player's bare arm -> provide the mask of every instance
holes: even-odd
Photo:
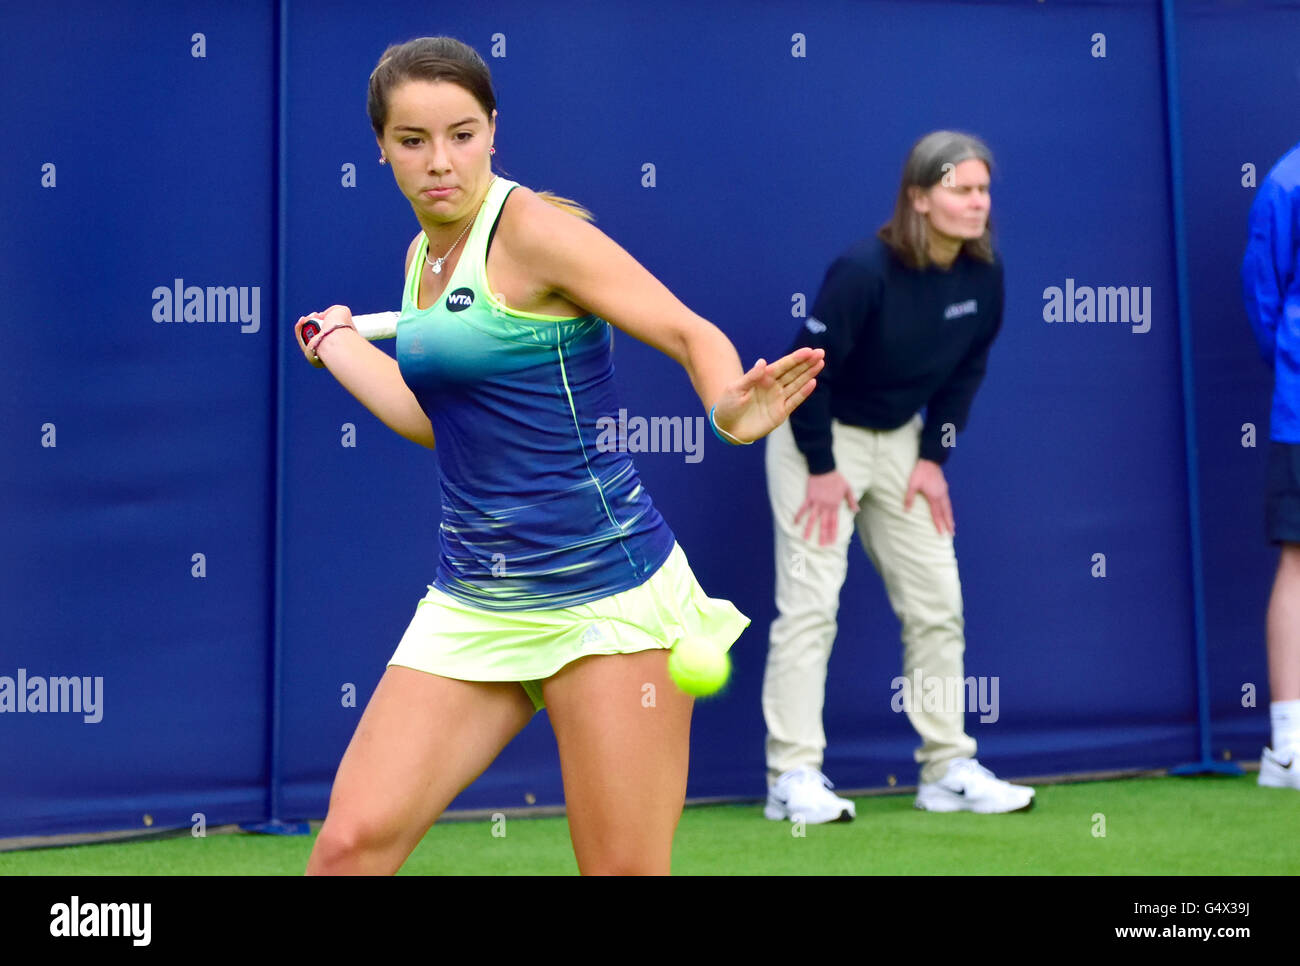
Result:
[[[823,359],[820,350],[802,349],[779,360],[744,371],[734,346],[720,329],[685,306],[660,281],[596,227],[549,204],[522,187],[511,194],[498,233],[498,242],[504,245],[507,258],[523,270],[508,276],[522,283],[528,311],[544,311],[533,307],[559,296],[565,302],[598,315],[639,340],[668,355],[684,367],[706,409],[718,406],[718,424],[740,438],[752,440],[771,431],[811,392]]]
[[[354,330],[345,330],[332,333],[318,344],[318,358],[345,389],[394,432],[431,450],[435,447],[434,433],[428,418],[401,376],[397,361],[382,350],[366,341]],[[346,306],[333,306],[321,314],[324,319],[322,332],[338,322],[351,322],[351,312]],[[419,239],[418,235],[407,250],[406,267],[408,271]]]

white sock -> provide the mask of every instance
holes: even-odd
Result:
[[[1300,749],[1300,699],[1284,701],[1275,701],[1270,703],[1270,714],[1272,729],[1272,749],[1275,755],[1284,760]]]

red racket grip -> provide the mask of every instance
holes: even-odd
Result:
[[[310,342],[321,330],[320,321],[312,319],[304,322],[299,331],[302,344],[304,348],[307,348]]]

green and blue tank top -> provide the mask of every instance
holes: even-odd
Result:
[[[518,184],[498,178],[491,185],[448,285],[434,306],[418,309],[418,286],[428,247],[423,235],[407,276],[397,331],[397,357],[403,377],[432,423],[441,478],[440,555],[434,585],[449,595],[481,608],[502,610],[556,608],[589,602],[642,584],[668,559],[675,537],[654,506],[627,453],[596,445],[601,417],[617,418],[619,405],[614,391],[610,325],[595,315],[564,319],[509,309],[492,293],[486,275],[486,258],[506,197]]]

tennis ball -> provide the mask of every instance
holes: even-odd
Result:
[[[682,640],[675,645],[670,654],[668,661],[669,672],[674,682],[683,692],[698,697],[708,696],[719,690],[728,680],[730,669],[730,660],[726,651],[710,643],[696,640]]]

